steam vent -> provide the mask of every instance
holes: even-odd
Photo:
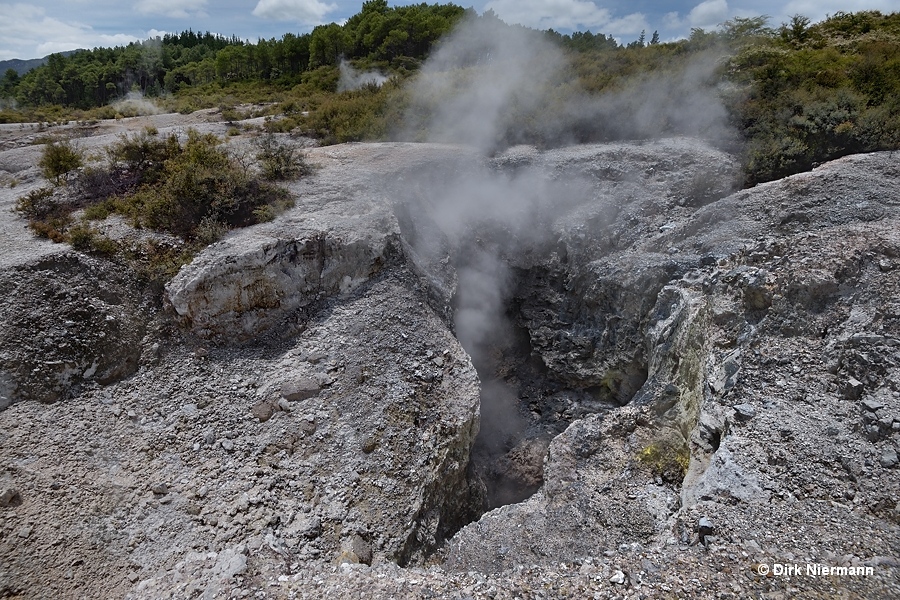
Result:
[[[850,154],[781,179],[750,186],[723,111],[690,78],[658,88],[628,117],[618,103],[581,103],[539,120],[561,134],[546,143],[519,139],[501,127],[509,104],[525,110],[535,95],[503,78],[546,84],[561,67],[550,52],[516,71],[500,50],[482,65],[494,94],[447,96],[426,129],[384,141],[323,144],[300,131],[264,133],[278,119],[207,109],[53,125],[0,124],[0,598],[21,599],[613,599],[900,599],[900,153],[887,151]],[[45,149],[68,139],[86,161],[55,185],[46,176]],[[256,176],[278,152],[303,156],[301,173],[272,182]],[[197,218],[195,200],[213,188],[222,220]],[[424,87],[454,47],[449,41],[414,79]],[[341,98],[367,98],[392,80],[365,80]],[[578,136],[591,124],[605,123],[603,142]],[[435,98],[412,88],[408,106]],[[661,97],[677,108],[651,107]]]

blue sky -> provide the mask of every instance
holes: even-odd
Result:
[[[169,32],[177,32],[190,28],[253,40],[309,31],[317,24],[341,21],[360,11],[362,0],[143,0],[39,0],[27,3],[0,1],[0,59],[41,57],[53,52],[82,48],[120,45]],[[469,0],[455,3],[480,11],[491,8],[505,20],[541,29],[553,28],[559,31],[585,30],[612,35],[622,42],[635,40],[643,28],[649,36],[656,29],[664,41],[686,36],[693,27],[712,28],[730,17],[770,15],[772,25],[778,25],[794,14],[802,14],[816,21],[834,13],[873,9],[889,12],[896,9],[898,0],[660,0]],[[411,4],[400,1],[391,5]]]

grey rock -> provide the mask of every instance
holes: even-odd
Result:
[[[880,465],[885,468],[895,468],[898,464],[898,455],[895,449],[890,447],[884,449],[879,460]]]
[[[609,552],[585,583],[602,588],[598,573],[633,573],[658,571],[643,593],[652,597],[665,584],[683,596],[688,572],[720,565],[742,540],[757,538],[778,551],[846,546],[847,528],[810,525],[807,499],[827,498],[826,482],[852,480],[861,503],[876,484],[893,490],[898,471],[873,469],[872,446],[856,434],[858,415],[848,414],[818,358],[824,354],[874,388],[894,382],[896,319],[879,318],[884,336],[838,340],[841,333],[876,329],[834,322],[845,310],[826,310],[837,280],[861,309],[875,314],[896,301],[897,272],[877,273],[868,257],[898,250],[896,158],[885,153],[844,158],[795,177],[756,186],[696,209],[679,202],[697,175],[735,160],[694,140],[672,140],[532,151],[528,163],[549,167],[541,176],[586,188],[591,201],[573,208],[555,193],[551,215],[530,214],[527,228],[511,223],[501,254],[511,264],[510,313],[539,369],[560,386],[582,391],[547,433],[549,451],[537,453],[544,484],[532,497],[482,514],[477,470],[468,461],[477,431],[489,431],[474,367],[449,330],[464,252],[423,224],[432,212],[402,215],[418,198],[438,198],[444,175],[412,189],[404,183],[424,165],[451,165],[447,179],[468,172],[447,161],[464,151],[423,145],[346,145],[315,150],[322,169],[304,181],[286,184],[299,205],[270,224],[234,233],[183,270],[169,295],[188,309],[181,317],[193,333],[214,336],[236,330],[235,339],[264,335],[264,346],[211,345],[207,361],[191,358],[192,336],[164,327],[166,349],[158,365],[144,362],[134,378],[111,383],[103,392],[121,406],[140,406],[141,423],[114,419],[96,406],[101,367],[89,383],[80,377],[93,362],[72,367],[71,403],[41,408],[24,401],[0,413],[8,464],[2,486],[15,484],[29,500],[16,517],[34,523],[33,542],[6,544],[4,558],[14,566],[38,565],[25,575],[3,572],[20,590],[35,571],[63,586],[75,576],[85,597],[223,597],[270,585],[297,596],[407,596],[434,584],[435,595],[478,595],[500,581],[549,589],[565,563]],[[262,428],[246,417],[250,406],[295,377],[313,375],[303,356],[312,349],[323,354],[318,368],[329,377],[314,401]],[[129,547],[131,561],[89,552],[81,518],[63,515],[55,522],[67,544],[43,545],[45,515],[61,515],[55,502],[65,493],[109,524],[110,548]],[[202,507],[182,507],[175,493],[148,503],[144,494],[127,494],[128,481],[149,481],[162,476],[209,490]],[[730,546],[721,555],[677,543],[703,513],[730,529],[715,542]],[[669,438],[689,472],[665,479],[635,456]],[[864,535],[873,556],[895,554],[883,522],[866,510],[855,512],[852,535]],[[704,582],[700,595],[753,595],[743,577]],[[726,405],[745,403],[758,409],[753,427],[730,427]],[[740,306],[747,287],[772,296],[767,310],[748,315]],[[881,577],[852,582],[861,597],[894,597]],[[808,478],[806,469],[846,454],[847,473]],[[723,357],[740,348],[741,378],[728,389]],[[440,547],[449,555],[441,570],[400,569],[396,564],[421,565]],[[230,454],[212,447],[191,448],[209,427],[220,432]],[[368,545],[374,568],[333,569],[340,552],[363,564]],[[0,396],[7,397],[21,377],[40,379],[38,375],[0,373]],[[438,370],[428,348],[448,348],[441,379],[423,377]],[[252,580],[244,578],[246,551],[228,545],[244,539],[253,546]],[[121,588],[124,570],[138,565],[148,579]],[[64,342],[42,325],[39,341],[58,351]],[[48,470],[63,482],[64,493],[43,489]],[[247,401],[249,371],[260,379],[255,399]],[[382,239],[394,252],[368,263]],[[828,523],[846,509],[821,503]],[[95,468],[114,455],[122,470]],[[176,408],[194,400],[203,408],[190,414]],[[414,241],[440,241],[432,255]],[[809,388],[809,410],[794,399]],[[685,571],[669,569],[675,557],[685,559]],[[896,415],[896,398],[885,396],[890,415]],[[81,494],[95,485],[111,494]],[[722,257],[716,269],[701,256]]]
[[[321,520],[317,517],[302,516],[296,518],[287,531],[288,534],[294,534],[311,539],[314,539],[320,536],[322,532]]]
[[[715,527],[711,520],[707,517],[702,517],[698,520],[697,529],[698,535],[701,543],[707,543],[707,539],[715,533]]]
[[[883,403],[873,397],[867,397],[862,400],[862,404],[863,408],[870,412],[874,413],[884,407]]]
[[[8,487],[1,490],[0,493],[0,507],[11,507],[21,505],[21,497],[20,493],[17,489]]]
[[[322,386],[316,379],[303,377],[292,380],[283,384],[281,388],[281,394],[287,401],[299,401],[314,397],[320,392]]]
[[[145,294],[134,273],[113,264],[76,252],[57,248],[56,253],[10,269],[0,270],[0,292],[6,300],[0,308],[0,377],[0,409],[9,404],[23,400],[54,402],[65,397],[73,386],[87,380],[108,384],[134,373],[140,364],[141,344],[152,316]]]
[[[860,399],[864,390],[864,384],[853,377],[849,377],[843,386],[843,393],[846,398],[852,400]]]
[[[742,403],[734,406],[734,408],[736,415],[739,419],[744,421],[749,420],[755,417],[757,413],[755,408],[751,405],[746,403]]]
[[[342,555],[342,560],[354,563],[359,563],[369,565],[372,561],[372,552],[370,544],[357,533],[349,538],[345,543]]]
[[[769,495],[760,485],[757,475],[739,464],[724,442],[722,446],[716,451],[705,471],[695,479],[690,471],[685,479],[682,495],[683,501],[687,504],[692,505],[701,500],[716,500],[723,501],[736,500],[746,502],[763,502],[767,500]]]
[[[215,430],[211,428],[204,430],[203,437],[203,442],[208,445],[212,446],[215,442],[216,438]]]
[[[156,483],[152,485],[151,490],[154,494],[159,495],[166,495],[169,491],[168,487],[165,483],[159,482],[161,483]]]
[[[265,422],[272,418],[275,411],[275,408],[271,402],[265,401],[257,403],[251,407],[251,414],[261,422]]]
[[[290,313],[315,304],[327,297],[350,292],[380,270],[398,251],[398,232],[389,209],[385,204],[373,203],[369,194],[360,194],[358,198],[348,197],[339,208],[330,203],[319,206],[317,211],[310,205],[302,222],[289,227],[282,221],[239,231],[211,247],[183,269],[166,287],[167,298],[182,321],[201,336],[236,342],[252,339],[271,329]],[[318,212],[318,218],[312,218],[313,212]]]
[[[620,570],[616,570],[610,578],[609,581],[612,583],[620,585],[624,584],[626,580],[626,576],[624,572]]]

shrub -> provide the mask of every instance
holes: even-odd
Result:
[[[53,179],[57,184],[72,171],[79,168],[83,165],[83,153],[68,140],[52,141],[46,144],[39,164],[44,175],[48,179]]]
[[[14,210],[21,214],[29,220],[29,227],[37,236],[46,238],[56,242],[67,241],[66,231],[71,221],[71,213],[74,209],[72,203],[55,198],[55,189],[48,186],[32,191],[18,199]]]
[[[254,211],[263,205],[271,205],[273,211],[282,210],[291,203],[286,192],[269,184],[250,177],[246,170],[222,147],[217,137],[190,130],[184,146],[167,139],[162,153],[167,159],[142,160],[137,162],[155,171],[153,177],[140,176],[141,180],[150,179],[132,193],[121,197],[115,204],[116,209],[130,217],[135,225],[168,232],[189,240],[205,239],[215,241],[230,227],[246,226],[257,222]]]
[[[164,243],[152,241],[146,241],[138,246],[119,249],[126,260],[135,270],[137,274],[152,285],[160,285],[174,276],[182,266],[190,262],[195,254],[200,248],[193,245],[175,246]]]
[[[257,150],[257,159],[260,164],[263,178],[270,181],[285,180],[308,174],[311,169],[304,156],[296,152],[296,149],[277,140],[274,134],[268,133],[257,138],[255,142]]]
[[[226,151],[216,136],[189,130],[184,144],[174,135],[162,139],[147,130],[132,137],[123,136],[108,150],[108,167],[84,169],[79,178],[79,186],[65,194],[50,186],[31,191],[17,200],[16,210],[29,220],[29,225],[36,235],[58,242],[69,242],[76,250],[123,257],[139,274],[155,285],[172,276],[202,248],[220,239],[232,228],[270,220],[294,204],[291,196],[284,190],[252,176],[248,169]],[[138,248],[124,247],[93,229],[88,221],[103,219],[113,213],[124,214],[137,227],[144,227],[175,234],[185,242],[149,242]],[[288,167],[298,174],[306,168],[302,157],[292,154]],[[84,208],[83,219],[72,226],[72,212]],[[277,157],[281,148],[276,144],[270,148]]]
[[[202,219],[195,229],[194,236],[196,242],[205,246],[212,244],[222,239],[227,233],[229,229],[227,225],[219,221],[212,217],[208,216]]]
[[[226,123],[233,124],[236,122],[243,120],[243,115],[233,107],[227,107],[221,109],[221,117]]]
[[[87,201],[96,200],[103,200],[122,192],[127,188],[127,182],[117,175],[122,175],[113,170],[89,166],[84,168],[79,175],[76,184],[77,189],[80,196]]]
[[[43,220],[50,216],[59,210],[58,204],[54,201],[53,196],[54,190],[50,187],[43,187],[32,191],[17,199],[15,210],[30,220]]]
[[[81,251],[86,251],[92,248],[94,238],[98,233],[90,227],[82,223],[80,223],[68,229],[68,240],[74,249]]]
[[[178,155],[181,149],[177,136],[173,134],[165,138],[161,138],[154,134],[145,131],[130,137],[126,135],[121,136],[118,141],[107,149],[107,154],[110,172],[119,172],[123,171],[134,176],[132,185],[147,183],[152,183],[158,180],[164,168],[165,161]]]
[[[116,211],[115,201],[107,199],[96,204],[92,204],[85,208],[83,215],[84,220],[103,220]]]
[[[255,220],[259,223],[268,222],[274,220],[277,215],[275,209],[270,205],[265,205],[255,209],[253,213]]]
[[[50,223],[42,221],[31,221],[29,224],[29,228],[39,237],[47,238],[54,242],[59,243],[66,241],[66,234],[54,225]]]

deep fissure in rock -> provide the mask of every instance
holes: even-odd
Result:
[[[486,510],[526,500],[543,485],[543,462],[551,440],[576,419],[627,403],[646,378],[646,365],[626,364],[589,378],[573,371],[571,361],[581,362],[580,354],[562,364],[547,365],[544,346],[550,345],[556,354],[574,339],[588,359],[597,351],[617,352],[616,348],[601,342],[605,335],[615,335],[617,316],[594,315],[610,306],[582,306],[579,289],[569,289],[570,267],[567,245],[551,232],[552,210],[535,201],[522,205],[533,215],[524,223],[507,224],[489,215],[457,215],[446,206],[456,200],[441,197],[443,188],[454,185],[446,173],[438,171],[425,175],[417,174],[418,185],[397,192],[403,200],[395,205],[404,253],[412,270],[425,282],[432,305],[451,324],[458,341],[469,355],[481,381],[481,428],[471,453],[472,489],[486,489],[484,499],[473,493],[472,502]],[[614,292],[608,294],[612,304],[620,297]],[[534,338],[551,331],[552,339]],[[506,185],[497,193],[512,193]]]
[[[478,321],[485,328],[475,336],[465,329],[471,325],[461,321],[460,314],[470,310],[473,295],[483,301],[478,290],[470,290],[467,285],[478,285],[478,279],[465,275],[474,263],[466,257],[460,257],[456,268],[460,271],[459,287],[452,303],[458,340],[471,357],[481,382],[481,428],[471,453],[472,472],[486,487],[485,510],[526,500],[540,488],[543,482],[543,460],[552,439],[566,429],[571,422],[588,414],[606,411],[619,405],[609,399],[609,391],[595,386],[580,388],[556,379],[534,349],[522,313],[523,295],[531,292],[525,270],[500,267],[509,277],[504,286],[510,296],[501,298],[498,310],[488,308],[495,318]]]

